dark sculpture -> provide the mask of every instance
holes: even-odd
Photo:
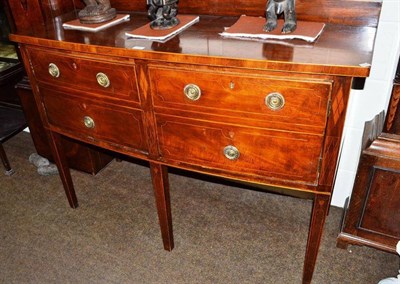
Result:
[[[147,0],[148,8],[148,15],[151,20],[150,26],[152,29],[156,29],[160,30],[173,28],[180,23],[178,18],[176,17],[178,12],[178,5],[177,7],[178,0]]]
[[[86,6],[86,7],[79,12],[78,16],[81,23],[86,24],[101,23],[113,19],[116,15],[116,9],[111,7],[109,0],[83,0]]]
[[[266,7],[266,14],[267,22],[264,27],[265,31],[269,32],[275,29],[277,25],[277,16],[283,13],[285,21],[284,20],[284,25],[282,29],[282,33],[290,33],[295,30],[297,26],[297,22],[295,8],[295,0],[268,0]]]

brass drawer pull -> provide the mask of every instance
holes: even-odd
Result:
[[[91,117],[87,116],[85,116],[83,120],[84,124],[87,128],[91,129],[95,127],[95,123],[93,119]]]
[[[99,72],[98,74],[97,72],[96,78],[99,85],[105,88],[109,87],[110,85],[110,81],[107,75],[101,72]]]
[[[53,77],[58,78],[60,75],[60,73],[59,69],[56,64],[52,63],[50,63],[48,67],[49,74]]]
[[[240,154],[239,150],[235,147],[235,146],[229,145],[224,148],[224,154],[227,159],[231,160],[235,160],[239,158]]]
[[[201,90],[197,85],[193,84],[187,84],[184,88],[184,93],[188,99],[194,101],[198,100],[201,96]]]
[[[277,92],[273,92],[266,96],[265,101],[265,103],[270,109],[275,111],[283,108],[285,104],[285,100],[283,95]]]

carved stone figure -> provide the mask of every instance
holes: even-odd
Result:
[[[148,16],[152,21],[150,25],[151,29],[168,29],[173,27],[179,24],[179,20],[176,16],[178,12],[178,5],[177,7],[178,0],[147,0],[148,8]]]
[[[80,11],[78,15],[80,22],[85,24],[98,23],[104,22],[113,19],[116,15],[116,9],[112,8],[109,0],[83,0],[86,6],[85,8]]]
[[[282,33],[290,33],[295,30],[297,26],[297,22],[295,8],[295,0],[268,0],[266,7],[266,14],[267,22],[264,27],[264,30],[269,32],[275,29],[277,25],[277,16],[283,13],[285,21],[282,29]]]

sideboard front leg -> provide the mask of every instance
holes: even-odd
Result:
[[[314,198],[308,238],[306,251],[304,263],[303,278],[303,284],[311,283],[311,281],[315,266],[319,248],[321,240],[326,217],[329,209],[329,203],[330,199],[329,195],[316,194]]]
[[[64,188],[69,204],[73,208],[78,208],[78,203],[73,184],[71,176],[70,171],[66,157],[62,147],[60,134],[55,133],[51,131],[48,131],[49,141],[50,146],[54,160],[57,166],[61,180],[63,184]]]
[[[168,174],[168,170],[166,166],[162,165],[152,162],[150,162],[150,167],[157,208],[162,237],[163,241],[164,249],[170,251],[173,249],[174,245],[173,234],[172,221],[169,190]]]

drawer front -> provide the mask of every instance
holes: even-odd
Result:
[[[178,164],[182,162],[202,166],[236,172],[258,175],[276,180],[283,180],[310,185],[316,185],[318,178],[320,155],[324,137],[316,135],[296,134],[287,132],[256,129],[223,124],[209,123],[195,120],[183,119],[162,115],[156,115],[159,138],[159,145],[162,157],[168,162]]]
[[[195,71],[184,69],[156,67],[149,68],[154,103],[157,112],[163,112],[163,108],[173,108],[181,110],[219,114],[225,116],[238,116],[262,120],[266,122],[290,123],[303,124],[324,129],[326,122],[327,110],[332,86],[330,82],[325,82],[290,80],[283,78],[271,78],[263,76],[253,76],[234,73]],[[200,89],[200,97],[197,97],[196,88],[195,84]]]
[[[123,100],[139,102],[139,98],[136,81],[135,69],[134,65],[129,65],[119,64],[90,60],[77,57],[34,49],[30,49],[29,54],[34,74],[38,81],[59,86],[64,86],[81,90],[86,90],[96,95],[106,96],[108,98],[123,99]]]
[[[40,91],[46,111],[48,121],[50,125],[57,128],[63,132],[66,131],[68,134],[91,141],[95,140],[107,142],[116,145],[124,146],[136,149],[148,153],[142,123],[142,112],[138,110],[102,104],[101,105],[89,100],[85,100],[59,92],[53,90],[41,89]]]

